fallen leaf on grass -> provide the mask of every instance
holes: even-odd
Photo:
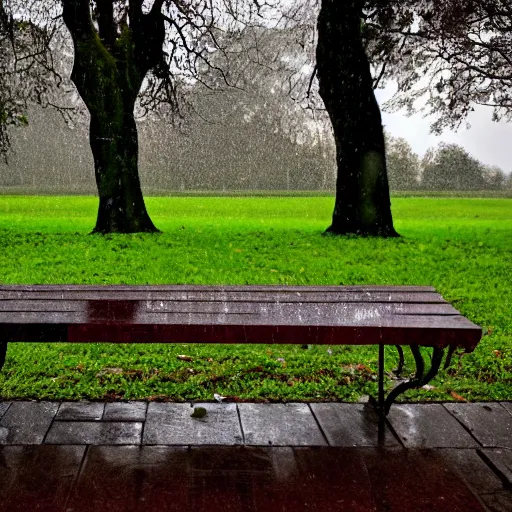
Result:
[[[107,392],[106,394],[105,392],[104,398],[111,401],[122,400],[124,397],[124,392],[114,393],[116,392]]]
[[[260,373],[265,371],[264,367],[262,366],[258,366],[253,368],[249,368],[243,372],[247,374],[254,373]]]
[[[451,391],[450,394],[453,398],[459,401],[467,401],[462,396],[453,391]]]
[[[178,360],[190,362],[194,360],[193,359],[191,356],[185,355],[177,355],[177,358]]]
[[[238,402],[240,401],[240,397],[235,395],[229,396],[222,396],[218,394],[215,393],[214,396],[215,400],[216,400],[221,403],[226,402]]]
[[[149,400],[147,401],[151,401],[164,402],[169,401],[169,399],[168,395],[161,394],[159,395],[152,395],[147,398]]]

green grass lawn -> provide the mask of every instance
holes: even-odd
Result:
[[[43,283],[148,284],[171,283],[208,284],[342,284],[433,285],[469,319],[484,327],[486,334],[475,352],[453,360],[451,367],[432,382],[433,389],[408,392],[407,399],[511,399],[512,389],[512,199],[394,197],[393,201],[395,226],[403,238],[389,239],[321,236],[329,221],[334,201],[329,197],[184,197],[147,199],[148,211],[163,234],[101,236],[88,234],[94,226],[97,199],[93,197],[57,197],[1,196],[0,201],[0,283]],[[212,399],[214,392],[252,400],[353,400],[376,391],[377,350],[373,347],[334,347],[316,346],[304,350],[296,346],[189,345],[19,344],[9,344],[7,363],[0,375],[0,396],[24,398],[111,399],[162,398],[173,400]],[[393,348],[387,349],[390,370],[396,361]],[[178,360],[180,353],[192,356],[192,361]]]

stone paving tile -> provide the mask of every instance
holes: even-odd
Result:
[[[112,511],[163,512],[169,510],[184,512],[191,510],[187,505],[187,474],[189,450],[185,447],[151,446],[90,446],[88,450],[78,481],[70,495],[66,509],[74,512],[89,511]]]
[[[468,428],[476,439],[485,447],[501,447],[512,448],[512,416],[498,403],[468,403],[454,404],[448,403],[443,406],[448,410],[461,422]]]
[[[103,416],[103,420],[110,421],[145,421],[147,408],[147,403],[143,402],[115,402],[113,403],[106,403]]]
[[[284,465],[290,465],[293,469],[285,470],[287,477],[291,472],[296,470],[296,462],[294,453],[292,447],[277,447],[273,448],[238,445],[236,446],[216,446],[212,447],[196,446],[191,446],[189,452],[189,461],[188,470],[198,473],[222,472],[241,471],[256,475],[265,472],[274,472],[276,465],[282,466],[281,462],[286,461]]]
[[[79,401],[81,402],[63,402],[60,406],[56,416],[56,420],[63,421],[96,421],[101,420],[103,414],[105,403],[97,402]]]
[[[79,445],[83,444],[104,445],[132,445],[141,443],[142,423],[138,422],[79,422],[55,421],[52,426],[45,440],[45,444],[74,444]]]
[[[66,508],[75,512],[94,510],[153,512],[177,511],[240,512],[294,512],[308,510],[327,512],[376,512],[362,457],[356,451],[337,448],[299,448],[228,446],[202,446],[187,448],[161,446],[123,447],[93,447],[89,449],[75,489],[71,493]]]
[[[368,404],[320,403],[312,403],[311,408],[331,446],[378,446],[399,447],[399,443],[386,424],[384,424],[379,436],[379,417],[374,408]]]
[[[512,414],[512,402],[500,402],[501,405],[511,414]]]
[[[512,511],[512,493],[509,491],[502,491],[494,493],[481,495],[480,498],[481,500],[490,512],[508,512]]]
[[[485,449],[480,451],[484,458],[491,466],[508,484],[512,489],[512,451],[503,449]]]
[[[202,418],[192,418],[193,407],[189,404],[167,403],[157,403],[151,402],[148,407],[144,432],[143,444],[150,445],[168,444],[173,445],[217,445],[221,444],[228,445],[242,444],[242,434],[235,403],[202,403],[192,404],[196,407],[205,407],[208,414]]]
[[[393,512],[486,512],[479,500],[462,479],[444,463],[438,455],[438,451],[421,449],[399,450],[393,450],[378,448],[361,448],[370,479],[372,489],[377,506],[376,510],[380,512],[388,511]]]
[[[40,446],[0,446],[0,510],[7,512],[46,511],[50,512],[64,511],[68,495],[78,474],[86,446]]]
[[[464,448],[478,448],[478,444],[454,417],[440,404],[410,404],[404,405],[396,404],[391,407],[388,419],[403,443],[408,448],[437,448],[441,447]]]
[[[238,407],[246,444],[250,445],[279,446],[308,446],[312,445],[323,446],[327,444],[310,409],[307,404],[299,403],[275,404],[262,404],[240,403]]]
[[[13,402],[0,421],[0,444],[41,444],[49,428],[58,408],[58,404],[50,402]]]
[[[1,419],[3,415],[7,410],[9,407],[11,403],[12,402],[0,402],[0,419]]]
[[[316,447],[294,447],[293,452],[295,456],[295,471],[290,471],[286,479],[280,482],[260,487],[260,500],[255,509],[263,511],[322,511],[351,512],[376,511],[375,498],[366,466],[360,451],[349,448],[314,446]]]
[[[473,490],[479,495],[483,494],[494,493],[503,491],[503,484],[493,471],[478,454],[476,449],[444,449],[435,451],[438,455],[446,464],[451,469],[458,473]]]
[[[314,510],[318,511],[355,512],[374,512],[375,508],[367,475],[360,456],[356,451],[327,447],[222,447],[192,447],[189,458],[189,510],[206,510],[210,512],[239,511],[290,512]]]

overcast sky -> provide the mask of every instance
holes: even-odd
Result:
[[[422,156],[428,148],[437,146],[439,142],[456,143],[462,146],[472,155],[483,163],[489,165],[497,165],[507,173],[512,172],[512,122],[508,123],[504,122],[497,123],[492,121],[492,109],[487,107],[475,107],[475,111],[467,118],[472,127],[466,130],[466,123],[463,123],[457,132],[446,131],[440,136],[434,136],[429,132],[430,123],[429,118],[425,118],[420,114],[408,117],[400,113],[389,114],[383,111],[383,123],[386,129],[392,136],[405,138],[416,153]],[[381,104],[392,96],[393,87],[386,87],[385,89],[376,91],[378,100]]]

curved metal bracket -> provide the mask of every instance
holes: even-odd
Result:
[[[409,345],[414,358],[416,366],[416,370],[414,378],[409,379],[399,384],[385,398],[384,381],[384,345],[379,345],[379,365],[378,388],[378,399],[371,398],[371,399],[378,411],[382,416],[386,416],[389,412],[391,406],[399,395],[410,389],[422,387],[436,376],[440,368],[442,362],[445,349],[440,347],[433,347],[430,367],[425,375],[425,362],[420,349],[419,345]],[[399,361],[398,368],[394,371],[398,376],[403,369],[404,363],[403,350],[401,346],[396,346],[399,356]],[[454,350],[450,347],[446,364],[449,364],[449,359]]]
[[[397,368],[393,370],[393,373],[397,376],[395,377],[400,377],[401,374],[403,370],[404,364],[404,353],[401,345],[395,345],[396,350],[397,348],[399,359],[398,366]]]
[[[447,355],[444,366],[443,368],[446,369],[450,366],[451,360],[454,353],[458,346],[454,345],[449,346],[449,347]]]
[[[411,345],[410,348],[414,357],[416,365],[416,372],[415,377],[404,382],[395,387],[387,396],[382,405],[382,412],[387,415],[392,404],[399,395],[410,389],[422,387],[435,377],[438,372],[442,362],[444,352],[444,348],[434,347],[433,349],[430,368],[425,375],[425,363],[419,347],[416,345]]]

